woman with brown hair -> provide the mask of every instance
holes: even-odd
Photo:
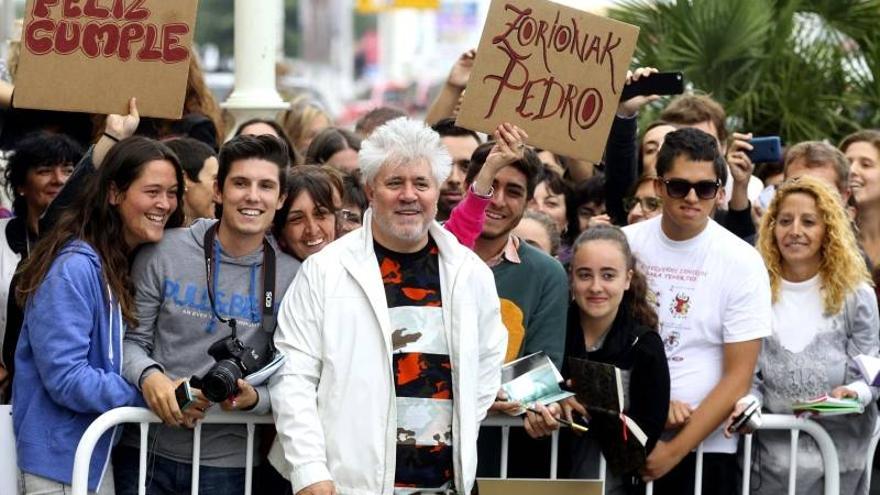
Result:
[[[144,405],[140,392],[120,375],[122,360],[122,337],[127,325],[136,324],[133,289],[129,275],[129,260],[141,244],[160,241],[167,226],[180,226],[184,218],[180,206],[184,187],[183,173],[176,156],[166,146],[147,138],[131,137],[113,146],[96,174],[92,175],[73,204],[62,212],[54,227],[43,236],[22,268],[17,295],[19,304],[25,307],[24,321],[16,353],[16,377],[13,383],[13,420],[24,493],[44,493],[71,484],[75,448],[89,424],[104,411],[123,406]],[[113,493],[112,480],[103,480],[114,435],[110,431],[99,439],[89,472],[89,490]]]
[[[858,227],[860,244],[867,254],[873,267],[880,265],[880,131],[874,130],[863,130],[847,136],[841,143],[839,147],[846,157],[850,165],[849,185],[851,190],[851,199],[856,209],[856,223]]]

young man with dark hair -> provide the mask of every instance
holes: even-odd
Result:
[[[165,142],[179,158],[185,174],[186,189],[184,199],[185,226],[191,225],[193,221],[199,218],[214,218],[215,206],[213,200],[214,183],[217,179],[219,165],[217,155],[211,147],[204,143],[195,139],[183,137],[170,140]]]
[[[454,118],[444,118],[431,127],[441,136],[442,142],[452,158],[452,170],[449,176],[442,185],[440,191],[441,195],[438,204],[438,220],[442,221],[448,219],[451,212],[464,198],[467,192],[465,186],[465,176],[468,172],[468,166],[471,160],[471,155],[482,142],[478,134],[474,131],[456,126]]]
[[[722,190],[716,202],[720,207],[714,214],[714,220],[744,240],[757,233],[751,215],[751,202],[756,200],[763,189],[763,185],[760,180],[752,175],[754,165],[748,156],[748,151],[752,149],[750,142],[751,134],[734,133],[730,137],[726,125],[726,114],[722,105],[707,95],[697,94],[684,94],[673,99],[661,114],[660,119],[675,126],[695,128],[701,130],[715,138],[721,155],[726,161],[726,172],[722,180]],[[732,180],[727,180],[728,174]]]
[[[283,205],[288,159],[287,147],[277,138],[266,136],[238,136],[224,145],[219,156],[218,179],[214,187],[214,200],[223,209],[220,221],[199,219],[189,228],[171,231],[157,244],[145,246],[135,260],[132,270],[139,326],[127,330],[124,342],[123,376],[141,389],[148,405],[166,424],[149,430],[149,446],[155,460],[146,480],[148,493],[183,492],[190,490],[193,433],[179,426],[192,427],[213,404],[194,386],[195,403],[181,411],[174,390],[191,377],[203,377],[215,364],[215,358],[206,353],[211,345],[234,334],[241,343],[254,349],[264,363],[273,350],[271,343],[275,328],[275,303],[280,301],[300,264],[278,250],[267,234],[277,209]],[[244,490],[246,437],[244,425],[205,425],[202,430],[199,492],[213,494],[240,493]],[[128,427],[114,459],[117,493],[138,493],[138,432]],[[251,411],[262,415],[271,409],[267,386],[254,387],[239,378],[227,400],[220,400],[222,409]]]
[[[540,178],[542,165],[536,153],[530,149],[524,149],[523,158],[500,169],[495,175],[482,231],[473,249],[491,268],[495,278],[495,286],[501,301],[502,317],[508,333],[508,344],[505,362],[539,351],[546,353],[558,368],[562,363],[568,299],[568,281],[564,270],[558,261],[512,234],[513,229],[519,224]],[[509,474],[516,477],[541,476],[542,463],[533,462],[534,450],[538,443],[520,431],[513,434],[511,441]],[[497,476],[497,447],[499,439],[497,429],[484,428],[479,439],[481,461],[479,469],[480,476]],[[466,184],[470,185],[482,169],[493,144],[485,143],[475,151],[465,179]],[[513,412],[518,406],[499,399],[491,409],[502,412]]]
[[[760,255],[749,245],[710,219],[725,171],[715,138],[699,129],[685,128],[668,133],[658,155],[655,186],[663,204],[662,215],[624,228],[632,248],[649,283],[650,295],[660,321],[659,330],[665,344],[671,380],[671,399],[666,433],[650,454],[642,476],[647,480],[656,480],[655,494],[692,493],[694,488],[695,448],[702,442],[704,446],[703,492],[734,494],[737,484],[736,439],[724,439],[720,427],[738,399],[748,392],[763,337],[769,336],[771,316],[769,279]]]

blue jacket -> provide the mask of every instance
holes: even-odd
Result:
[[[26,307],[23,326],[16,351],[16,374],[13,385],[13,417],[19,468],[23,471],[67,484],[71,483],[75,452],[80,439],[91,422],[104,412],[122,406],[145,405],[139,391],[120,376],[122,340],[125,327],[118,301],[104,281],[100,259],[94,248],[82,241],[76,240],[68,243],[60,252]],[[105,470],[115,435],[115,429],[104,434],[96,446],[89,469],[89,491],[96,491]]]

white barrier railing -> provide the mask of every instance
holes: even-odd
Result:
[[[161,423],[161,419],[148,409],[133,407],[124,407],[111,410],[98,417],[87,429],[78,445],[73,468],[72,489],[73,495],[87,495],[88,471],[93,450],[99,439],[106,431],[122,423],[140,423],[139,495],[145,495],[147,452],[147,434],[150,423]],[[221,411],[208,413],[205,418],[197,423],[194,429],[194,444],[192,460],[193,469],[191,485],[191,495],[198,495],[201,430],[201,424],[245,424],[247,428],[245,495],[250,495],[251,489],[253,458],[253,443],[255,424],[273,424],[272,415],[256,415],[240,412],[231,412]]]
[[[72,489],[74,495],[87,495],[88,469],[93,450],[99,439],[106,431],[122,423],[140,423],[139,495],[145,495],[147,452],[147,433],[150,423],[160,423],[158,416],[144,408],[125,407],[111,410],[97,418],[85,432],[77,448],[73,470]],[[825,480],[824,495],[836,495],[839,491],[839,464],[835,447],[828,433],[817,423],[810,420],[787,415],[764,414],[762,430],[791,430],[791,463],[789,475],[789,494],[795,494],[797,455],[797,440],[801,430],[813,437],[823,457]],[[211,412],[194,428],[193,468],[191,491],[193,495],[198,495],[201,424],[247,424],[245,495],[250,495],[251,489],[253,457],[253,441],[255,424],[270,424],[274,421],[271,415],[260,416],[238,412]],[[492,416],[483,421],[483,426],[502,427],[501,452],[501,479],[507,478],[509,428],[523,426],[522,418],[503,416]],[[752,442],[751,435],[746,435],[744,443],[743,495],[747,495],[749,489]],[[558,479],[558,433],[554,432],[552,438],[550,479]],[[697,450],[694,495],[700,495],[702,487],[702,444]],[[606,474],[605,460],[600,458],[599,479],[604,481]],[[651,495],[654,487],[649,482],[646,494]],[[873,437],[879,437],[876,428]],[[872,438],[872,446],[877,444]],[[866,467],[870,472],[871,464]]]

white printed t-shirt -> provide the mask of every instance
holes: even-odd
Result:
[[[673,241],[664,234],[661,227],[662,215],[624,228],[632,250],[638,260],[638,266],[648,279],[649,291],[648,297],[658,314],[660,331],[665,346],[671,381],[671,399],[685,402],[695,409],[721,379],[723,367],[723,344],[760,339],[770,335],[772,315],[769,279],[762,258],[754,248],[710,219],[705,229],[694,238],[683,241]],[[704,452],[735,453],[737,439],[724,439],[720,427],[704,441]]]

